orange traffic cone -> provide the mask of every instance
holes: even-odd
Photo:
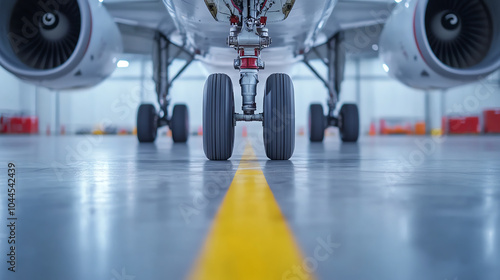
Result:
[[[65,135],[66,133],[65,127],[63,124],[60,129],[60,135]]]
[[[376,128],[375,123],[372,122],[370,126],[369,135],[372,136],[376,136],[377,132],[376,134]]]
[[[299,130],[299,136],[304,136],[305,135],[305,131],[304,127],[300,127]]]
[[[248,135],[247,128],[246,126],[243,126],[242,132],[242,136],[245,137],[249,136]]]
[[[202,136],[203,134],[203,128],[201,125],[198,129],[198,136]]]

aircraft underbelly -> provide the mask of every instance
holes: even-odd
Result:
[[[320,32],[322,26],[328,19],[337,0],[296,0],[295,4],[287,19],[280,22],[274,22],[268,23],[269,32],[273,42],[269,50],[272,54],[272,49],[278,49],[280,53],[285,52],[290,56],[294,56],[297,53],[312,46],[318,41],[325,40]],[[183,37],[188,45],[193,47],[196,51],[204,55],[218,55],[225,48],[230,50],[226,43],[230,27],[227,22],[219,22],[215,20],[202,0],[193,1],[175,0],[164,0],[168,10],[177,26],[181,36]]]

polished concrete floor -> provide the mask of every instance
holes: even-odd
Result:
[[[0,194],[2,224],[7,223],[7,163],[14,162],[17,167],[17,200],[16,273],[7,271],[7,231],[4,225],[0,230],[1,279],[112,279],[121,280],[184,279],[190,272],[228,188],[237,170],[247,141],[251,140],[260,165],[270,188],[312,273],[318,279],[448,279],[500,279],[500,137],[451,137],[438,139],[405,137],[365,138],[357,144],[341,144],[336,137],[327,138],[324,144],[310,144],[306,137],[298,137],[294,157],[289,161],[267,161],[259,136],[238,139],[232,159],[226,162],[210,162],[205,159],[200,137],[193,137],[186,145],[173,145],[169,138],[162,138],[155,144],[139,145],[134,137],[105,136],[51,137],[1,136],[0,141],[0,161],[4,186]],[[336,244],[318,260],[314,249],[326,242]]]

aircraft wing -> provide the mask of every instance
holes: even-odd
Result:
[[[392,0],[339,0],[335,6],[331,15],[324,28],[326,33],[331,34],[336,32],[339,30],[347,30],[380,24],[384,23],[390,15],[396,3]]]
[[[163,2],[159,0],[105,0],[104,3],[108,11],[118,26],[122,35],[125,53],[144,54],[151,54],[153,47],[154,38],[157,31],[167,35],[176,31],[176,27]]]

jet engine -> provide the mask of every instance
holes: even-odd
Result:
[[[380,54],[385,64],[384,68],[392,76],[411,87],[426,89],[443,89],[477,81],[485,77],[500,68],[500,17],[496,16],[500,13],[500,1],[496,0],[403,0],[396,7],[386,23],[380,39]]]
[[[19,78],[31,83],[53,89],[64,89],[91,86],[100,82],[111,74],[116,67],[117,57],[122,51],[123,45],[120,33],[116,25],[104,6],[97,0],[13,0],[4,2],[0,11],[0,65]]]

